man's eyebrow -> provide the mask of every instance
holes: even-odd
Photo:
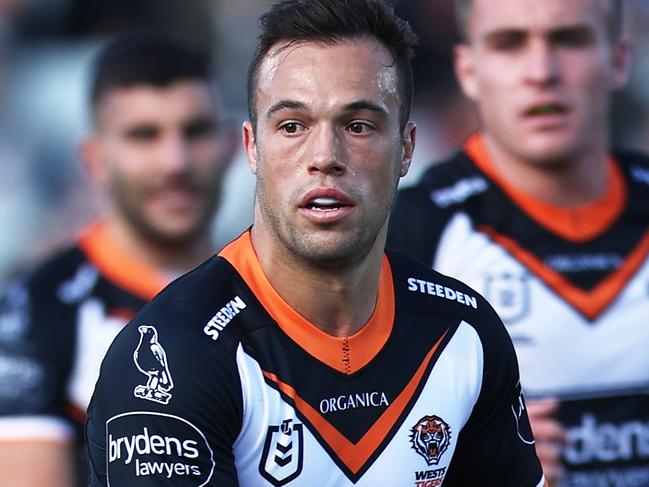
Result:
[[[272,115],[279,111],[286,109],[303,109],[307,107],[301,102],[290,100],[283,100],[268,108],[265,115],[265,118],[268,119],[272,117]]]
[[[384,116],[388,116],[388,112],[386,108],[371,101],[367,100],[360,100],[351,103],[347,105],[344,109],[344,111],[349,112],[359,111],[364,110],[368,110],[379,114]]]

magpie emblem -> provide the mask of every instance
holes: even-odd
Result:
[[[166,354],[164,349],[158,341],[158,333],[155,327],[147,325],[142,325],[137,328],[140,333],[140,339],[138,345],[135,350],[133,356],[136,367],[144,374],[148,376],[147,384],[143,385],[139,385],[135,387],[134,392],[135,397],[160,403],[166,405],[173,396],[169,392],[174,386],[168,366]]]

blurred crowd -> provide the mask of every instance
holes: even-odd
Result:
[[[98,204],[79,168],[77,144],[88,128],[88,115],[85,111],[90,60],[105,40],[112,34],[140,30],[158,30],[208,49],[213,57],[219,84],[229,116],[238,124],[246,117],[245,80],[247,65],[255,45],[258,17],[272,2],[268,0],[137,0],[0,0],[0,229],[0,285],[34,261],[66,242],[93,216]],[[477,126],[476,114],[459,92],[452,70],[451,48],[458,36],[453,19],[452,0],[401,0],[394,2],[397,13],[408,19],[420,37],[419,51],[415,60],[416,91],[413,118],[419,126],[417,149],[412,169],[402,185],[412,184],[430,162],[446,155]],[[618,146],[649,150],[649,3],[645,0],[627,0],[625,14],[626,34],[634,43],[634,65],[630,86],[616,97],[613,113],[615,119],[613,139]],[[223,203],[214,224],[215,242],[220,245],[231,239],[251,223],[254,182],[241,152],[225,179]]]

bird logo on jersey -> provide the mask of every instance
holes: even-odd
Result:
[[[434,415],[432,416],[425,416],[418,421],[415,426],[411,428],[411,434],[410,439],[412,444],[412,448],[419,454],[425,458],[429,466],[438,464],[439,460],[450,444],[451,433],[449,425],[439,417]]]
[[[158,341],[158,334],[155,327],[147,325],[142,325],[137,328],[140,333],[140,340],[133,355],[134,361],[138,369],[143,373],[148,376],[148,382],[144,385],[138,385],[134,390],[135,397],[160,403],[166,405],[173,396],[169,392],[174,386],[169,370],[165,351]]]

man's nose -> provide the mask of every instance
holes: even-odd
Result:
[[[190,152],[189,143],[183,135],[183,133],[167,133],[163,139],[161,144],[159,157],[165,170],[172,172],[181,172],[186,169],[190,161]]]
[[[308,173],[341,174],[345,173],[345,163],[343,159],[343,152],[341,136],[336,127],[330,124],[323,124],[316,128],[311,140],[311,155],[308,164]]]
[[[556,51],[547,39],[535,39],[530,42],[526,55],[525,76],[527,81],[533,84],[542,85],[554,84],[559,78],[560,72],[560,62]]]

